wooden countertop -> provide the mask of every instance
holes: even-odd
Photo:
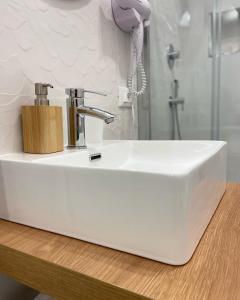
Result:
[[[12,223],[0,220],[0,272],[10,276],[27,285],[50,295],[60,300],[114,300],[137,299],[185,299],[214,299],[240,299],[240,185],[229,184],[225,195],[223,199],[191,261],[186,266],[178,267],[166,265],[121,252],[109,249],[73,239]]]

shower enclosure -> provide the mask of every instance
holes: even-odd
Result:
[[[157,140],[179,138],[186,140],[225,140],[229,143],[228,172],[228,181],[240,182],[240,83],[238,83],[238,73],[240,76],[240,0],[151,0],[153,11],[151,26],[146,30],[145,51],[145,63],[149,81],[149,89],[145,96],[139,99],[138,113],[139,117],[139,138]],[[182,110],[180,105],[175,107],[180,129],[176,125],[176,115],[172,109],[171,102],[173,91],[173,84],[178,81],[178,99],[183,100],[184,110]],[[168,53],[170,44],[180,55],[175,59],[173,68],[169,66]]]

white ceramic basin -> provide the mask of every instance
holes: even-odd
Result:
[[[11,154],[0,157],[0,217],[4,219],[51,231],[142,256],[163,262],[178,265],[186,263],[191,257],[225,191],[226,179],[226,142],[196,141],[156,141],[151,142],[139,141],[112,141],[85,151],[73,150],[58,154],[43,156],[39,155]],[[102,159],[93,162],[89,162],[89,153],[102,152]]]

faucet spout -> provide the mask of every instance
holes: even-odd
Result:
[[[79,106],[81,107],[76,108],[77,113],[81,115],[93,117],[103,120],[106,124],[109,124],[113,122],[116,116],[106,111],[93,107],[83,106]]]

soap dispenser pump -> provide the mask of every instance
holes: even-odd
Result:
[[[50,106],[48,98],[48,87],[53,88],[53,86],[47,83],[35,83],[35,95],[36,93],[35,105],[22,107],[22,120],[23,142],[23,148],[24,152],[28,153],[37,154],[46,154],[58,152],[64,150],[63,133],[63,124],[62,107],[58,106]]]
[[[47,97],[48,95],[48,87],[52,88],[54,87],[50,84],[46,83],[36,83],[35,86],[35,95],[36,93],[35,105],[48,105],[49,107],[49,101]]]

